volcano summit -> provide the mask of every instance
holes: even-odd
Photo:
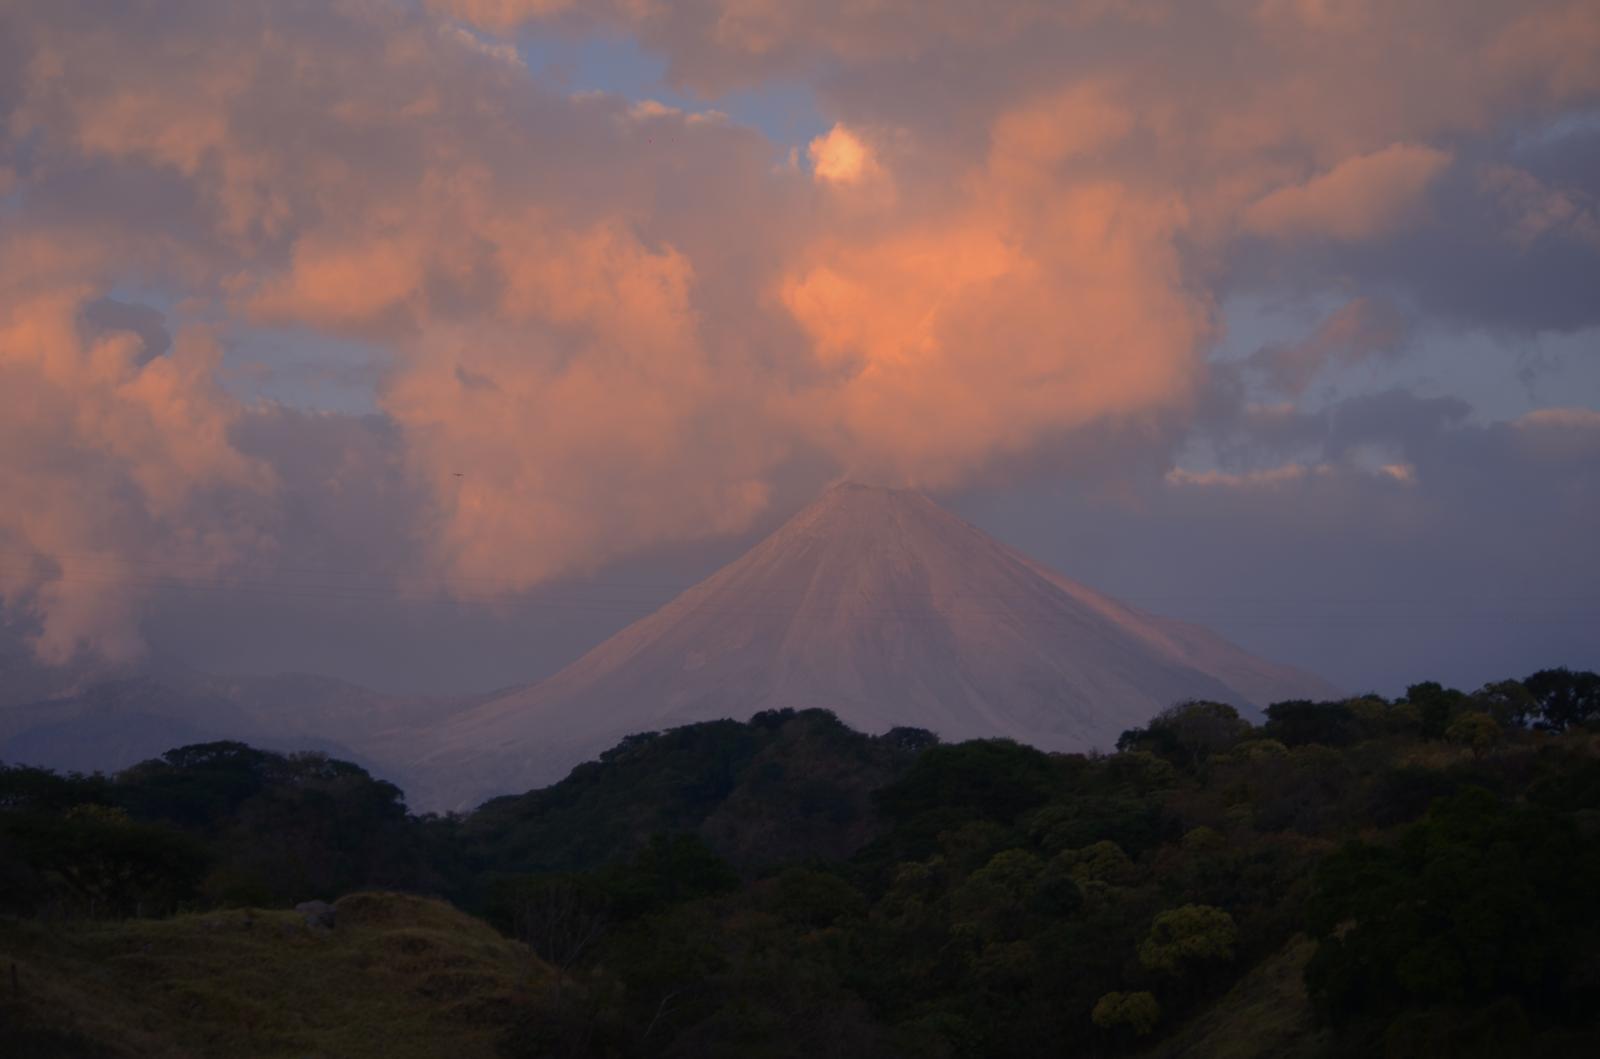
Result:
[[[1004,736],[1050,750],[1110,749],[1120,734],[1177,701],[1200,698],[1232,703],[1248,714],[1282,699],[1335,696],[1337,692],[1315,676],[1258,659],[1201,627],[1140,612],[1074,582],[1020,554],[914,492],[847,484],[833,487],[747,554],[604,642],[549,679],[504,694],[451,717],[426,739],[433,749],[409,769],[427,801],[464,806],[483,796],[548,783],[628,734],[723,717],[744,719],[763,709],[823,707],[866,732],[904,725],[931,729],[947,740]]]

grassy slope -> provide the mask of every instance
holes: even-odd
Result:
[[[1255,967],[1222,998],[1186,1023],[1170,1038],[1144,1055],[1144,1059],[1263,1059],[1285,1057],[1316,1059],[1330,1054],[1327,1036],[1315,1026],[1303,979],[1304,968],[1316,947],[1313,940],[1301,937],[1291,942],[1284,950]]]
[[[455,1059],[494,1055],[493,1041],[510,1020],[517,993],[543,974],[526,950],[442,902],[390,894],[355,894],[339,901],[339,923],[333,931],[309,929],[295,912],[232,911],[159,920],[53,924],[0,920],[0,1036],[8,1039],[7,1056],[286,1056],[393,1057],[450,1055]],[[12,963],[21,994],[12,993]]]

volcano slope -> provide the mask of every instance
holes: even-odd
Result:
[[[549,783],[625,735],[722,717],[742,720],[763,709],[823,707],[864,732],[907,726],[930,729],[946,740],[1004,736],[1048,750],[1111,749],[1120,733],[1180,700],[1203,699],[1232,703],[1247,715],[1282,699],[1338,697],[1336,690],[1312,675],[1260,660],[1201,627],[1147,614],[1083,587],[1006,546],[917,493],[849,484],[835,486],[744,556],[601,644],[548,680],[508,692],[449,718],[423,739],[429,748],[407,771],[419,804],[463,808],[484,797]]]

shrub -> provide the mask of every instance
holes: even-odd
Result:
[[[1090,1017],[1096,1026],[1110,1031],[1125,1030],[1130,1031],[1136,1036],[1145,1036],[1153,1032],[1161,1017],[1161,1008],[1152,993],[1142,991],[1129,993],[1111,992],[1104,995],[1096,1002]]]
[[[1190,965],[1209,962],[1224,962],[1232,959],[1238,934],[1234,920],[1226,911],[1207,905],[1187,905],[1158,914],[1149,933],[1139,949],[1140,963],[1148,969],[1173,974],[1180,973]]]

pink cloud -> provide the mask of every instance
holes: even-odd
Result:
[[[1449,153],[1421,145],[1395,144],[1373,153],[1351,158],[1303,183],[1275,189],[1250,206],[1243,217],[1247,231],[1275,238],[1325,237],[1352,242],[1391,232],[1414,221],[1427,189],[1452,161]]]
[[[63,2],[14,16],[25,62],[6,126],[31,143],[29,158],[0,156],[0,196],[21,196],[29,210],[0,212],[8,446],[39,455],[7,473],[29,510],[0,517],[0,536],[46,561],[0,586],[43,614],[49,651],[83,640],[133,650],[131,594],[80,592],[67,570],[78,553],[153,563],[171,547],[216,571],[271,541],[274,474],[230,444],[242,410],[217,384],[219,356],[232,331],[263,323],[372,342],[383,359],[377,396],[419,495],[416,581],[491,576],[517,588],[664,544],[746,529],[783,490],[849,472],[899,484],[957,486],[1088,432],[1193,416],[1216,328],[1216,302],[1240,231],[1282,242],[1366,239],[1414,221],[1452,156],[1431,144],[1592,97],[1594,5],[1455,4],[1207,3],[1019,0],[1014,3],[569,3],[564,0],[442,0],[324,7],[180,2],[163,19]],[[529,22],[630,33],[668,58],[676,81],[713,91],[779,74],[813,77],[833,127],[808,149],[811,173],[776,164],[780,147],[720,116],[599,94],[567,97],[465,25],[502,33]],[[76,323],[83,306],[131,280],[171,296],[174,353],[140,365],[129,333],[88,334]],[[1319,363],[1388,347],[1383,314],[1358,301],[1330,321],[1304,354]]]
[[[0,461],[0,489],[8,499],[0,513],[0,592],[11,605],[40,618],[37,648],[46,659],[63,660],[85,645],[113,656],[128,656],[141,648],[132,613],[142,583],[149,584],[174,562],[186,570],[215,571],[264,542],[247,520],[210,516],[210,501],[220,494],[267,495],[274,488],[272,471],[235,451],[227,434],[239,411],[214,385],[218,348],[201,332],[181,332],[171,354],[144,361],[140,336],[114,329],[90,339],[79,319],[88,292],[84,288],[33,283],[24,297],[16,284],[0,314],[0,450],[20,457]],[[143,578],[126,577],[131,561]]]

